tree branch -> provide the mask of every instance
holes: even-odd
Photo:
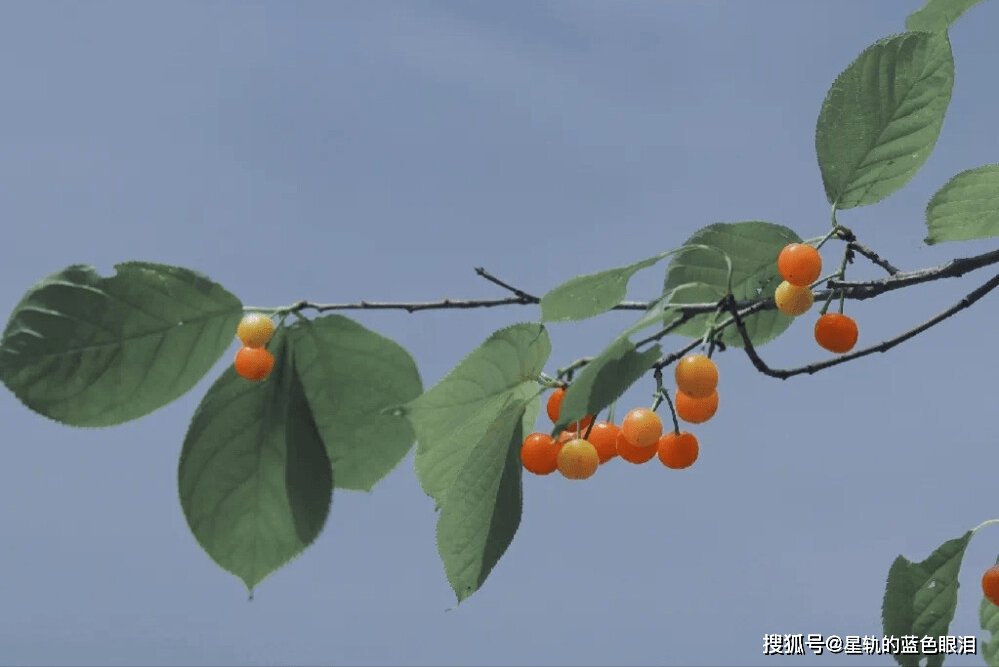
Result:
[[[999,274],[997,274],[949,308],[921,324],[892,338],[872,346],[833,358],[822,362],[818,362],[792,369],[775,369],[768,366],[759,355],[752,343],[738,310],[733,307],[731,298],[727,304],[727,308],[732,314],[739,332],[743,340],[745,352],[757,370],[769,376],[782,379],[805,373],[809,374],[877,352],[884,352],[917,335],[968,307],[999,286]]]
[[[871,281],[855,282],[832,279],[826,282],[830,289],[814,292],[816,301],[827,298],[832,290],[842,290],[846,299],[863,300],[875,297],[887,292],[917,284],[945,278],[959,277],[974,270],[999,263],[999,249],[971,257],[954,259],[942,265],[909,272],[902,272],[872,251],[854,241],[848,241],[853,249],[885,269],[890,274],[887,278]],[[497,299],[445,299],[423,302],[382,302],[362,301],[355,303],[318,303],[306,300],[300,301],[288,308],[288,313],[310,309],[320,312],[339,310],[405,310],[411,313],[424,310],[485,308],[515,305],[537,305],[541,299],[497,278],[483,268],[477,266],[476,273],[487,280],[511,292],[515,296]],[[716,302],[675,305],[670,311],[691,316],[716,311],[719,306]],[[740,309],[752,308],[752,312],[773,309],[775,305],[771,297],[737,301],[735,305]],[[622,301],[610,310],[645,311],[656,302]]]

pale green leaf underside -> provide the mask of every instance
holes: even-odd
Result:
[[[538,405],[536,400],[511,397],[487,429],[481,441],[472,448],[443,501],[437,525],[437,542],[447,578],[460,602],[478,590],[511,542],[519,526],[522,510],[522,473],[519,450],[529,427],[524,421],[526,404]]]
[[[625,299],[629,279],[640,270],[652,266],[670,254],[666,252],[627,266],[575,277],[549,291],[540,300],[543,321],[557,321],[580,320],[595,316],[609,310]]]
[[[799,235],[788,227],[760,220],[734,223],[715,223],[698,230],[684,243],[705,245],[718,248],[729,256],[733,265],[732,294],[738,300],[771,298],[781,281],[776,262],[779,253],[789,243],[802,241]],[[694,248],[676,254],[667,269],[663,292],[665,296],[680,286],[698,282],[704,285],[678,290],[671,296],[672,303],[713,303],[719,301],[726,292],[727,263],[720,252]],[[789,326],[793,318],[772,309],[750,315],[743,320],[754,345],[761,345],[774,339]],[[676,335],[703,337],[710,314],[700,314],[673,330]],[[743,342],[735,326],[729,326],[722,335],[722,341],[728,346],[743,347]],[[680,312],[668,310],[664,322],[669,323],[680,317]],[[726,319],[724,313],[718,321]]]
[[[97,427],[118,424],[144,416],[178,398],[192,388],[230,346],[243,311],[240,300],[209,278],[184,268],[144,262],[118,263],[114,276],[102,277],[91,267],[74,265],[47,277],[32,287],[15,307],[0,340],[0,379],[28,408],[67,425]]]
[[[440,506],[471,451],[483,438],[490,426],[511,399],[525,400],[538,394],[538,378],[552,350],[544,325],[536,323],[521,323],[496,331],[486,341],[467,356],[438,383],[419,397],[400,407],[402,412],[411,422],[416,432],[418,441],[415,464],[418,477],[424,490]]]
[[[265,381],[253,382],[240,378],[230,366],[208,391],[194,415],[184,441],[178,473],[179,494],[187,523],[198,542],[218,565],[240,578],[251,591],[260,581],[295,557],[314,541],[325,525],[332,499],[332,480],[330,463],[313,420],[283,332],[279,331],[268,347],[276,356],[275,370]]]
[[[370,330],[348,318],[338,315],[329,315],[293,325],[288,332],[294,341],[295,361],[313,415],[330,459],[337,488],[369,490],[399,464],[412,447],[415,437],[411,424],[402,416],[382,413],[385,408],[410,401],[422,393],[422,384],[416,364],[409,353],[395,342]]]
[[[957,606],[958,588],[958,579],[963,556],[974,531],[969,531],[962,537],[947,541],[922,562],[914,563],[899,555],[889,570],[882,610],[883,630],[885,635],[899,637],[907,635],[938,637],[946,636]],[[900,654],[893,657],[904,667],[916,667],[923,656],[927,659],[926,667],[937,667],[943,664],[944,654],[929,654],[925,656],[918,654]]]
[[[985,0],[928,0],[924,6],[909,16],[906,21],[906,29],[910,31],[919,31],[938,32],[947,30],[954,22],[970,8]]]
[[[933,195],[926,209],[926,220],[929,235],[923,240],[930,245],[941,242],[989,238],[999,236],[999,164],[992,164],[965,171],[955,176]]]
[[[868,48],[836,78],[823,103],[816,127],[816,152],[828,201],[840,210],[878,202],[896,191],[909,181],[928,158],[937,140],[951,96],[954,78],[954,64],[947,33],[909,32],[881,40]]]

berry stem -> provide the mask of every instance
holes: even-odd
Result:
[[[664,399],[670,409],[672,419],[674,428],[674,432],[678,435],[680,434],[679,424],[674,404],[670,398],[668,392],[664,389],[660,392],[660,397],[657,403]]]
[[[840,280],[844,280],[847,263],[849,262],[852,252],[848,245],[844,250],[839,269],[837,272],[837,276]],[[838,290],[839,296],[839,312],[843,313],[845,298],[845,291],[841,289]]]
[[[295,307],[271,308],[244,306],[243,309],[244,313],[257,313],[273,315],[279,314],[283,311],[290,311]]]
[[[654,376],[657,384],[654,403],[651,409],[655,412],[664,400],[669,406],[674,426],[674,431],[679,435],[679,426],[675,408],[663,384],[662,367],[657,367],[654,372]]]
[[[820,249],[829,239],[836,235],[841,227],[836,223],[834,218],[834,224],[832,229],[818,241],[819,242],[815,245],[816,249]]]

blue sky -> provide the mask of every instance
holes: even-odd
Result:
[[[335,302],[503,297],[472,271],[478,265],[536,295],[575,275],[626,264],[676,246],[704,224],[758,219],[788,225],[807,238],[826,231],[829,213],[814,155],[814,124],[829,84],[869,43],[899,30],[921,1],[564,2],[332,2],[10,3],[0,30],[0,183],[7,257],[0,269],[0,310],[7,314],[33,282],[71,263],[92,264],[105,273],[117,262],[142,258],[201,270],[252,305],[277,306],[303,299]],[[5,456],[0,471],[0,661],[11,664],[415,664],[792,664],[789,658],[763,656],[763,634],[879,635],[884,576],[897,554],[921,561],[938,545],[996,515],[993,363],[995,294],[892,352],[783,382],[758,375],[740,351],[721,353],[721,406],[715,419],[697,429],[702,458],[686,472],[612,462],[586,483],[525,476],[525,514],[515,541],[479,592],[456,609],[433,542],[436,517],[413,472],[412,454],[370,493],[337,492],[326,530],[308,551],[260,584],[251,603],[240,581],[216,567],[190,535],[176,493],[177,460],[190,415],[230,355],[188,395],[146,418],[111,429],[69,429],[28,411],[8,391],[0,401]],[[954,173],[998,160],[995,72],[999,2],[973,8],[951,31],[958,75],[950,110],[934,154],[906,188],[879,205],[844,212],[839,220],[904,270],[930,266],[995,247],[988,241],[923,247],[925,202]],[[539,318],[536,306],[485,311],[355,313],[350,316],[408,348],[428,388],[498,327]],[[956,301],[990,275],[986,272],[848,305],[866,345],[910,328]],[[551,325],[553,353],[549,370],[599,350],[631,320],[612,312],[587,323]],[[979,577],[999,553],[999,528],[979,533],[966,555],[954,635],[978,634]],[[760,353],[782,368],[824,358],[806,316]],[[662,271],[636,276],[628,297],[649,299],[661,284]],[[888,657],[825,656],[799,660],[809,664],[894,664]],[[645,405],[652,387],[647,379],[626,394],[621,404]],[[850,278],[879,276],[859,261]],[[947,664],[982,664],[980,656],[947,660]]]

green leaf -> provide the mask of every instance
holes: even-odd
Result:
[[[447,577],[460,603],[480,588],[493,568],[510,544],[519,526],[522,512],[522,470],[519,454],[521,445],[537,415],[538,401],[511,397],[490,425],[482,439],[470,452],[445,497],[437,523],[437,544]],[[530,422],[524,419],[527,404],[535,406]]]
[[[958,578],[963,557],[974,531],[969,531],[961,537],[947,541],[922,562],[914,563],[901,556],[896,559],[889,571],[884,598],[882,613],[884,636],[899,637],[907,635],[939,637],[946,636],[957,606]],[[917,667],[924,656],[926,667],[935,667],[943,664],[945,653],[932,654],[913,653],[894,655],[895,660],[903,667]]]
[[[702,228],[693,234],[685,243],[713,246],[728,254],[733,264],[732,293],[737,300],[771,298],[782,280],[776,266],[778,254],[789,243],[802,241],[796,232],[787,227],[760,220],[734,223],[715,223]],[[677,254],[668,267],[663,290],[664,296],[676,289],[671,298],[672,303],[711,303],[719,301],[725,293],[727,266],[722,253],[694,247]],[[751,315],[744,319],[751,341],[758,346],[774,339],[788,327],[794,319],[771,308]],[[697,338],[703,336],[712,313],[698,315],[676,328],[672,333]],[[736,327],[730,326],[720,337],[726,345],[742,348],[743,342]],[[670,324],[682,315],[678,310],[668,310],[663,324]],[[689,283],[704,283],[687,289],[677,289]]]
[[[631,277],[640,270],[652,266],[670,254],[669,251],[627,266],[608,270],[592,274],[578,276],[554,288],[541,298],[542,321],[582,320],[605,312],[617,305],[625,298],[628,283]]]
[[[909,16],[906,21],[906,29],[910,31],[921,31],[936,32],[945,31],[963,14],[972,7],[982,2],[984,0],[929,0],[922,8]]]
[[[992,667],[999,667],[999,607],[983,596],[980,605],[979,615],[980,627],[990,635],[989,640],[981,642],[982,656],[988,666]],[[995,563],[999,566],[999,557]]]
[[[552,435],[556,436],[570,423],[590,414],[597,414],[616,400],[633,384],[644,375],[661,355],[661,349],[657,344],[640,354],[628,338],[619,336],[595,358],[583,367],[567,390],[560,409],[559,421],[552,430]]]
[[[288,330],[294,342],[295,361],[311,410],[333,468],[336,487],[368,491],[406,456],[415,441],[415,435],[409,422],[402,416],[384,413],[385,408],[409,401],[422,394],[422,384],[416,364],[409,353],[395,342],[370,330],[346,317],[332,315],[294,324]]]
[[[293,362],[293,349],[281,328],[268,346],[277,359],[272,375],[259,383],[244,380],[230,366],[209,390],[194,415],[184,441],[178,476],[181,504],[190,529],[201,546],[218,565],[242,579],[251,591],[260,581],[300,553],[318,537],[329,514],[333,489],[331,467]]]
[[[878,202],[896,191],[909,181],[928,158],[937,140],[951,96],[954,78],[954,63],[947,33],[909,32],[881,40],[869,47],[836,78],[823,103],[816,128],[816,148],[819,165],[828,201],[840,210]]]
[[[418,442],[415,460],[417,475],[425,492],[432,497],[440,507],[473,448],[482,441],[493,422],[511,399],[525,400],[539,394],[537,380],[552,349],[544,326],[536,323],[521,323],[496,331],[481,345],[464,359],[437,384],[419,397],[400,407],[400,412],[408,418],[416,431]]]
[[[182,396],[197,383],[232,343],[243,310],[239,299],[203,275],[183,268],[143,262],[118,263],[115,275],[101,278],[92,267],[74,265],[51,275],[34,285],[15,307],[0,340],[0,379],[28,408],[66,425],[96,427],[118,424],[144,416]]]
[[[999,236],[999,164],[991,164],[968,170],[956,175],[934,194],[926,208],[926,220],[929,233],[924,242],[930,245],[945,241],[953,241],[988,238]]]

